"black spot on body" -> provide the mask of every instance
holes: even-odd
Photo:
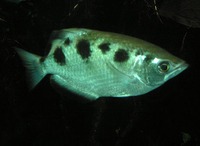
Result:
[[[153,59],[153,56],[149,55],[145,55],[147,56],[145,57],[144,61],[149,64]]]
[[[66,39],[64,42],[64,43],[66,46],[70,44],[70,40],[71,39],[67,38]]]
[[[141,50],[137,50],[137,52],[135,54],[136,56],[141,55],[143,55],[143,52]]]
[[[45,61],[46,57],[41,57],[39,60],[40,63],[43,63]]]
[[[91,55],[91,53],[90,44],[88,40],[82,39],[84,40],[81,40],[77,43],[76,48],[77,48],[77,52],[82,58],[83,59],[88,59]]]
[[[57,48],[54,53],[53,56],[54,56],[54,60],[59,64],[61,65],[65,65],[66,61],[65,56],[61,48]]]
[[[98,47],[104,54],[108,51],[110,50],[110,46],[109,48],[110,43],[103,43],[98,46]]]
[[[128,60],[129,59],[129,55],[127,51],[123,49],[119,49],[119,50],[115,52],[114,61],[119,62],[124,62]]]

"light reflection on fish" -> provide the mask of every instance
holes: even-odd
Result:
[[[27,69],[28,80],[30,80],[30,88],[33,89],[42,79],[45,75],[50,74],[50,81],[63,89],[61,90],[69,90],[89,100],[94,100],[100,97],[124,97],[142,95],[160,86],[168,80],[179,74],[189,66],[182,60],[172,55],[163,49],[155,45],[133,37],[114,33],[85,29],[72,28],[70,29],[65,29],[53,32],[51,36],[48,44],[50,51],[47,56],[43,57],[33,54],[18,48],[15,49],[23,61],[25,66]]]

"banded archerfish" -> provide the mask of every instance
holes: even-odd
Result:
[[[58,86],[62,90],[69,90],[80,95],[84,98],[91,100],[94,100],[100,97],[124,97],[142,95],[160,86],[168,80],[176,76],[188,67],[187,63],[183,60],[169,53],[160,47],[140,39],[120,34],[79,28],[71,28],[69,29],[65,29],[53,32],[48,43],[49,51],[48,55],[42,57],[28,52],[22,49],[16,48],[17,52],[21,58],[27,70],[27,77],[29,81],[29,86],[31,90],[40,82],[45,75],[50,74],[50,80],[54,87]]]

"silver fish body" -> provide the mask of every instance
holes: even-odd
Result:
[[[72,28],[70,29],[65,29],[53,32],[50,38],[48,45],[50,50],[47,56],[43,57],[38,56],[18,48],[16,50],[27,68],[28,79],[30,80],[30,88],[34,88],[46,74],[51,74],[51,82],[59,86],[64,90],[70,90],[89,100],[94,100],[100,97],[122,97],[142,95],[158,87],[167,81],[180,73],[187,68],[188,65],[182,60],[174,56],[158,46],[136,38],[124,35],[108,32],[85,29]]]

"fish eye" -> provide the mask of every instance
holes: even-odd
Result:
[[[160,63],[159,62],[158,68],[159,72],[164,73],[166,73],[170,68],[170,64],[168,62],[164,61]]]

